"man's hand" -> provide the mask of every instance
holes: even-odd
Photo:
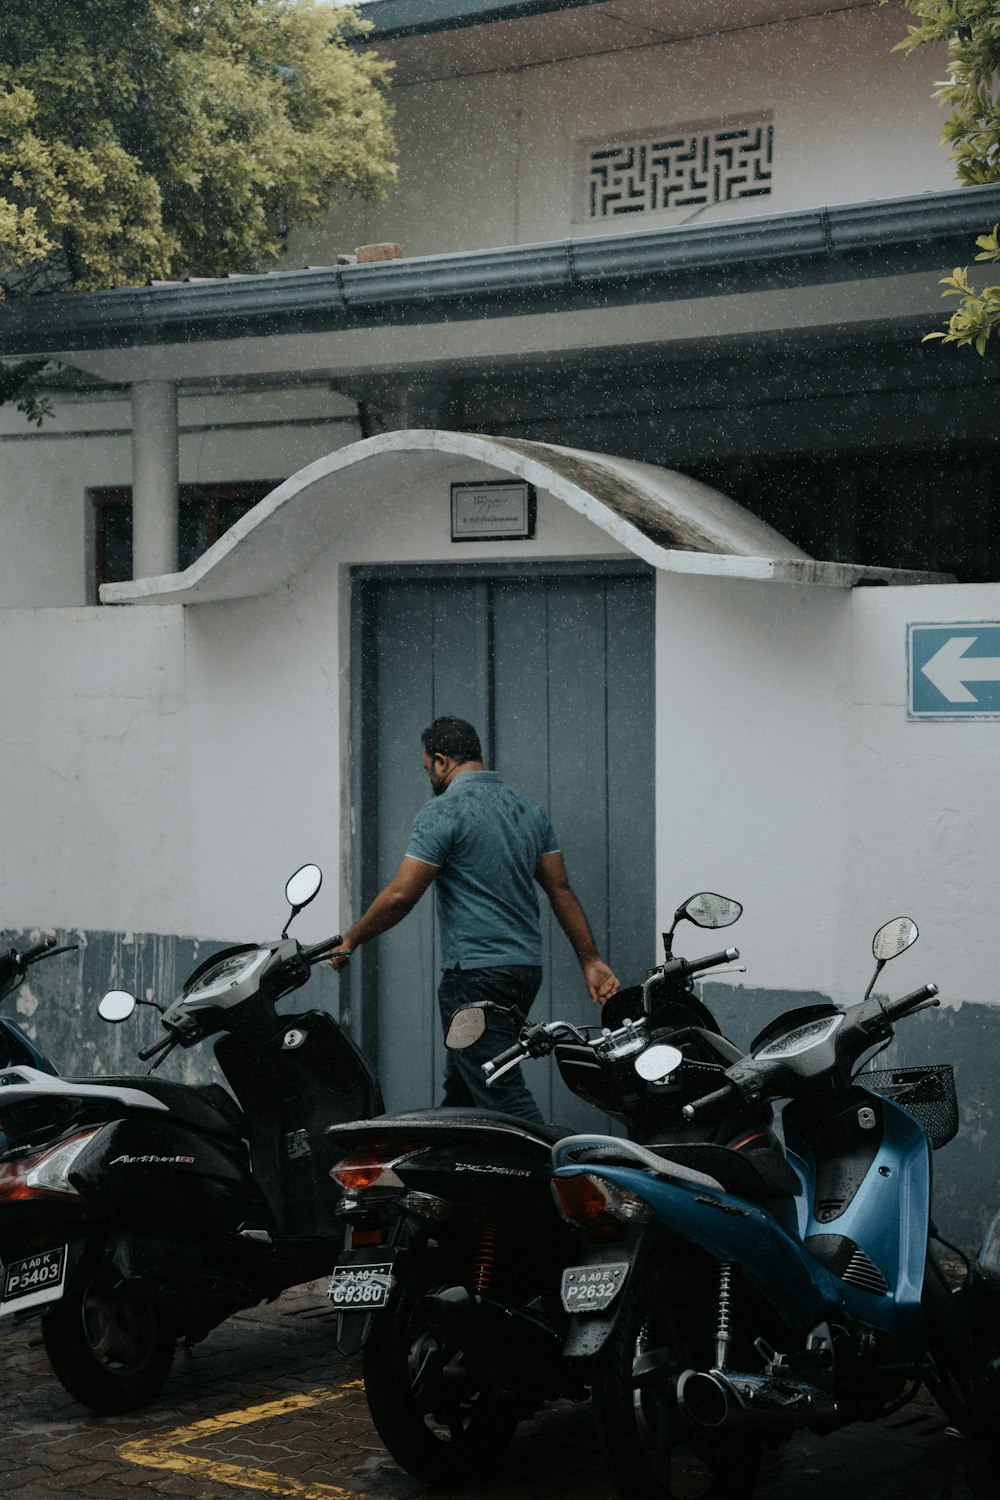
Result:
[[[608,965],[598,957],[583,961],[582,966],[585,981],[593,1002],[602,1005],[620,989],[620,982]]]
[[[335,970],[339,970],[348,964],[351,956],[351,950],[347,950],[345,945],[340,945],[343,951],[338,950],[337,954],[328,960],[329,966]]]

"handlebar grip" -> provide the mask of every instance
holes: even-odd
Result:
[[[682,1110],[683,1117],[689,1121],[693,1121],[698,1115],[716,1108],[720,1108],[731,1101],[734,1093],[734,1086],[730,1082],[726,1086],[684,1106]]]
[[[911,1011],[930,1001],[936,1005],[941,1003],[938,999],[938,986],[932,982],[926,984],[913,992],[894,1002],[885,1003],[883,1009],[886,1016],[891,1020],[899,1019]]]
[[[338,948],[343,941],[343,936],[338,934],[320,943],[301,949],[301,957],[310,963],[324,956],[333,956],[330,950]]]
[[[492,1059],[482,1065],[482,1071],[488,1080],[501,1068],[512,1062],[519,1060],[528,1055],[522,1042],[518,1042],[509,1047]]]
[[[158,1054],[176,1045],[178,1039],[174,1036],[167,1036],[151,1046],[141,1050],[137,1054],[140,1061],[147,1061]]]
[[[26,965],[30,964],[42,956],[49,950],[56,946],[57,940],[55,936],[48,936],[43,941],[31,948],[23,951],[20,956],[22,964]]]
[[[688,973],[692,974],[727,963],[735,961],[740,955],[739,949],[731,947],[716,953],[695,960],[685,961],[685,966]]]

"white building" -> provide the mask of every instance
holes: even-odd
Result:
[[[990,820],[997,688],[976,668],[950,693],[927,686],[916,626],[997,621],[995,365],[919,343],[941,316],[938,277],[972,256],[972,239],[999,216],[1000,189],[955,190],[931,93],[942,59],[894,55],[903,7],[773,0],[577,4],[374,0],[375,43],[398,59],[399,190],[381,207],[341,212],[289,248],[310,270],[29,301],[0,307],[0,351],[57,356],[69,369],[41,432],[0,411],[0,658],[10,703],[0,728],[9,791],[3,924],[13,933],[52,926],[85,933],[84,999],[113,982],[169,992],[203,943],[266,936],[280,926],[282,879],[306,857],[324,865],[328,885],[298,926],[313,941],[345,924],[395,866],[422,789],[416,736],[436,711],[473,717],[502,773],[550,803],[574,879],[610,959],[630,981],[657,959],[659,929],[693,888],[721,888],[748,908],[735,934],[748,967],[709,991],[738,1037],[801,996],[858,997],[868,981],[870,932],[901,910],[917,917],[924,939],[885,976],[899,992],[934,977],[952,1007],[914,1021],[899,1056],[957,1061],[967,1127],[944,1174],[941,1219],[971,1237],[979,1213],[966,1200],[988,1124],[996,1016],[985,912],[1000,872]],[[376,1057],[392,1105],[430,1102],[441,1056],[433,1007],[434,947],[428,908],[363,955],[342,994],[320,981]],[[528,484],[538,507],[532,535],[520,540],[455,540],[452,485]],[[132,1040],[88,1027],[53,1032],[59,1063],[126,1066]],[[589,1019],[568,947],[556,936],[542,1009]],[[376,240],[402,243],[403,260],[341,266],[336,256]],[[40,989],[20,1001],[43,1041],[57,1022]],[[558,1118],[570,1105],[543,1080],[539,1097]],[[246,511],[203,557],[200,545]]]

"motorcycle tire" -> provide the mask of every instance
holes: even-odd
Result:
[[[101,1415],[122,1413],[141,1407],[159,1393],[170,1371],[176,1339],[156,1305],[142,1293],[116,1284],[117,1278],[104,1266],[101,1253],[88,1251],[68,1280],[63,1298],[42,1318],[43,1343],[53,1372],[67,1391],[82,1404]]]
[[[495,1465],[498,1454],[511,1440],[519,1419],[509,1407],[493,1399],[474,1369],[468,1367],[461,1349],[433,1334],[420,1307],[426,1295],[455,1283],[459,1278],[449,1276],[445,1267],[432,1261],[414,1264],[397,1285],[384,1312],[373,1314],[372,1328],[364,1347],[363,1368],[366,1394],[373,1423],[388,1452],[405,1471],[431,1485],[444,1486],[484,1476]]]
[[[694,1362],[688,1349],[692,1341],[691,1318],[698,1312],[698,1301],[682,1281],[667,1275],[664,1267],[651,1264],[631,1281],[616,1324],[592,1366],[592,1389],[597,1431],[621,1500],[745,1500],[755,1487],[761,1456],[760,1439],[744,1433],[724,1433],[698,1427],[677,1407],[676,1388],[678,1376]],[[655,1352],[663,1359],[654,1378],[637,1383],[632,1372],[637,1358]]]

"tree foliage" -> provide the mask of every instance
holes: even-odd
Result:
[[[959,180],[968,185],[1000,183],[1000,0],[904,0],[907,9],[919,19],[896,49],[907,53],[932,42],[948,46],[948,78],[937,86],[935,94],[951,111],[942,133],[943,142],[951,146]],[[945,331],[930,333],[926,338],[972,346],[982,355],[992,334],[1000,324],[1000,285],[991,285],[976,291],[969,278],[968,269],[959,267],[942,281],[945,296],[959,297],[959,305],[949,319]],[[977,238],[977,261],[1000,262],[997,225],[992,231]]]
[[[323,216],[332,200],[349,193],[379,198],[395,178],[391,109],[386,93],[388,65],[349,47],[347,38],[369,28],[354,11],[295,0],[0,0],[0,295],[142,283],[152,279],[256,270],[279,258],[288,228]]]

